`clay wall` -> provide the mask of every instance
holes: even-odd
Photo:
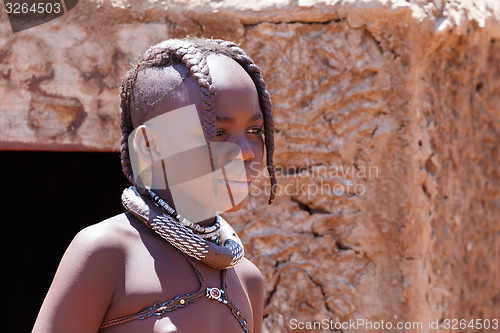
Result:
[[[422,330],[400,329],[395,332],[431,332],[427,322],[441,320],[441,332],[455,332],[445,328],[445,319],[500,319],[500,151],[500,5],[496,0],[466,1],[381,1],[238,1],[96,1],[81,2],[61,19],[12,35],[4,13],[0,27],[0,149],[117,151],[120,136],[118,86],[131,61],[149,46],[164,39],[191,34],[230,39],[239,43],[263,70],[273,101],[276,126],[275,164],[278,171],[279,195],[271,207],[265,204],[268,187],[264,176],[258,183],[245,210],[225,217],[234,225],[245,244],[247,255],[262,271],[266,285],[265,332],[293,332],[293,323],[329,320],[344,322],[361,319],[377,322],[422,322]],[[342,332],[366,332],[363,328],[346,328]],[[463,332],[477,332],[482,330],[467,328]]]

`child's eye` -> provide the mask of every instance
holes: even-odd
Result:
[[[253,128],[249,130],[250,133],[255,134],[262,134],[263,132],[263,128],[261,127],[257,128]]]
[[[216,130],[216,136],[221,136],[225,134],[225,131],[223,130]]]

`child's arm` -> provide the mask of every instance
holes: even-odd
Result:
[[[239,275],[246,290],[251,303],[253,318],[253,333],[262,333],[264,300],[264,282],[260,271],[255,265],[245,258],[234,268],[237,270],[238,277]]]
[[[53,281],[39,313],[32,333],[84,333],[97,332],[111,301],[114,292],[116,277],[120,270],[121,263],[123,259],[123,253],[115,243],[97,226],[92,226],[81,231],[71,243],[63,257]]]

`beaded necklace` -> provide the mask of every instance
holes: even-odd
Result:
[[[216,218],[216,222],[211,226],[202,226],[198,224],[194,223],[183,217],[179,214],[165,201],[152,191],[148,190],[148,195],[172,217],[178,222],[184,226],[192,230],[196,234],[202,238],[211,242],[217,245],[221,244],[220,243],[219,235],[220,227],[220,218],[217,214]]]
[[[179,221],[175,218],[179,215],[170,207],[168,211],[160,204],[148,197],[144,197],[140,195],[136,188],[132,186],[124,190],[122,197],[122,203],[126,209],[172,245],[184,253],[216,269],[223,269],[234,266],[244,257],[244,250],[241,241],[232,227],[221,217],[217,215],[217,219],[220,225],[220,228],[218,233],[219,241],[215,243],[201,237],[201,233],[194,231],[190,228],[183,225],[181,221],[185,220],[179,217]],[[193,223],[186,221],[185,224],[190,225]]]

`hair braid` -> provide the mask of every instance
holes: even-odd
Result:
[[[176,59],[184,64],[191,74],[196,80],[200,87],[201,93],[203,125],[203,130],[208,143],[215,140],[215,99],[211,76],[209,74],[209,68],[205,57],[200,49],[192,42],[188,40],[171,39],[163,42],[152,47],[147,51],[141,61],[140,67],[146,66],[151,67],[165,65],[171,63]]]
[[[184,53],[184,49],[179,49],[176,54],[189,70],[191,74],[197,81],[200,87],[201,93],[203,124],[203,129],[207,142],[211,142],[215,141],[215,99],[214,90],[211,77],[209,74],[209,69],[206,58],[193,44]]]
[[[121,85],[121,118],[120,125],[122,133],[120,144],[121,162],[122,170],[129,181],[140,190],[141,189],[136,183],[130,159],[128,140],[130,134],[134,128],[131,117],[130,109],[131,103],[132,89],[139,70],[140,63],[138,63],[123,77]]]

